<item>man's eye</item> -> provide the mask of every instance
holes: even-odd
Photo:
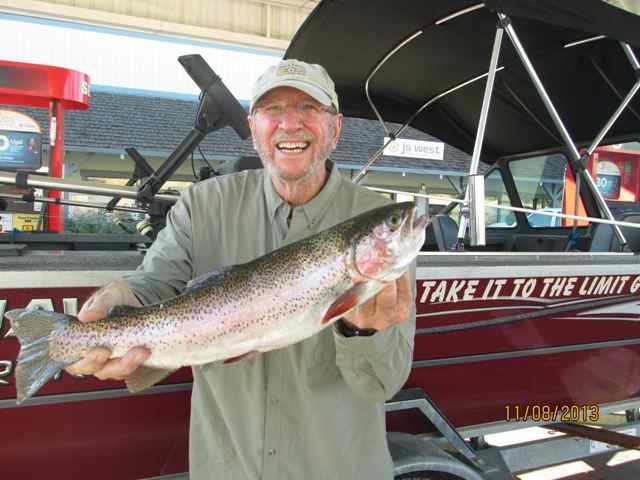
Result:
[[[300,103],[298,107],[301,111],[309,113],[320,113],[321,109],[316,105],[312,103]]]
[[[263,111],[264,111],[269,114],[277,114],[281,112],[282,108],[278,105],[273,104],[271,105],[267,105],[263,107]]]

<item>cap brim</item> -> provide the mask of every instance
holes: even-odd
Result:
[[[299,90],[307,94],[325,106],[333,106],[332,101],[329,95],[321,89],[308,83],[292,79],[288,80],[284,80],[280,79],[276,84],[266,86],[257,92],[251,104],[251,109],[253,109],[258,100],[268,92],[276,88],[283,87],[291,87]]]

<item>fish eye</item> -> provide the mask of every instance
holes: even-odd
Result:
[[[401,226],[402,220],[399,214],[392,214],[388,219],[387,223],[389,227],[395,230],[396,229]]]

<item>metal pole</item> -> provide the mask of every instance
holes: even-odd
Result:
[[[528,208],[516,207],[504,205],[499,205],[491,203],[485,203],[483,207],[498,210],[502,210],[532,214],[534,213],[545,216],[576,220],[604,224],[617,225],[634,229],[640,229],[640,224],[628,222],[576,215],[542,211]],[[421,197],[440,200],[443,200],[443,196],[431,195],[414,192],[391,189],[376,187],[367,187],[372,190],[387,193],[412,195],[415,197]],[[446,200],[453,203],[463,204],[465,200],[454,198],[447,198]]]
[[[595,138],[588,150],[587,153],[590,156],[597,147],[626,107],[628,106],[640,87],[640,77],[632,87],[621,103],[617,110],[613,114],[609,120]],[[633,51],[627,43],[621,43],[622,49],[629,60],[635,73],[636,72],[640,71],[640,65]]]
[[[598,134],[587,152],[590,156],[600,143],[604,137],[621,114],[624,109],[628,106],[640,87],[640,77],[632,87],[617,109],[609,120]],[[636,73],[640,71],[640,65],[633,51],[629,45],[625,43],[619,43],[628,59],[631,64],[633,69]]]
[[[137,198],[137,189],[133,187],[117,186],[106,186],[102,184],[89,182],[76,182],[65,179],[44,176],[32,174],[27,176],[26,183],[26,187],[33,188],[54,189],[64,191],[97,195],[114,196],[135,199]],[[0,184],[19,186],[23,185],[17,185],[15,172],[0,171]],[[179,199],[177,195],[161,194],[156,194],[154,198],[165,201],[171,202],[175,202]]]
[[[640,78],[633,86],[611,117],[607,122],[602,129],[597,135],[591,145],[587,151],[587,154],[590,156],[594,151],[597,147],[626,107],[629,104],[640,88]]]
[[[428,100],[393,134],[392,139],[400,135],[413,121],[418,115],[437,101],[453,93],[486,77],[489,73],[487,72],[465,81],[450,88],[445,91],[438,94]],[[369,91],[369,83],[372,77],[389,58],[410,41],[424,32],[419,30],[393,48],[374,68],[367,78],[365,85],[365,94],[371,107],[386,133],[391,136],[378,110],[370,96]],[[454,13],[435,22],[434,25],[440,25],[447,22],[452,19],[484,7],[484,3],[481,3]],[[388,144],[387,142],[382,149],[377,152],[371,160],[352,181],[356,183],[366,175],[368,169],[376,160]],[[517,96],[516,96],[512,90],[510,92],[515,98],[523,109],[529,113],[540,126],[544,130],[548,132],[552,137],[556,138],[531,112]],[[567,44],[563,48],[571,48],[586,43],[603,39],[606,37],[601,35]],[[495,71],[500,71],[505,68],[501,66]]]
[[[486,83],[483,101],[472,157],[470,169],[470,175],[477,174],[486,127],[488,115],[492,94],[494,87],[495,77],[500,51],[502,38],[504,30],[500,25],[496,30],[487,81]]]
[[[0,193],[0,198],[4,198],[14,200],[30,203],[40,203],[55,204],[84,207],[102,209],[107,209],[107,205],[90,202],[83,202],[71,200],[56,199],[44,197],[34,197],[33,200],[27,200],[20,195]],[[146,213],[146,211],[142,209],[130,207],[114,206],[112,210],[122,211],[132,213]]]
[[[398,51],[417,37],[423,34],[423,30],[418,30],[400,43],[389,52],[374,68],[368,76],[365,82],[365,95],[377,118],[383,127],[387,135],[390,135],[385,123],[371,98],[369,90],[369,84],[372,78],[387,60],[393,56]]]
[[[495,34],[487,79],[475,141],[469,173],[470,179],[477,174],[478,167],[484,138],[491,99],[494,87],[495,77],[500,51],[502,38],[504,30],[502,25],[498,25]],[[469,216],[466,212],[461,218],[458,234],[458,244],[463,243]],[[469,205],[469,193],[471,188],[468,183],[465,195],[465,206]],[[477,236],[473,235],[474,239]]]
[[[413,114],[396,132],[392,133],[389,131],[382,117],[372,99],[369,90],[369,85],[372,78],[389,59],[410,42],[424,33],[424,29],[420,29],[407,37],[390,50],[375,66],[368,75],[365,84],[365,95],[368,102],[386,134],[390,137],[390,141],[385,144],[382,148],[378,150],[370,160],[352,180],[352,182],[357,184],[366,174],[371,165],[382,155],[384,149],[402,133],[419,113],[433,102],[440,98],[440,95],[430,100]],[[480,9],[485,7],[484,3],[479,3],[463,9],[436,20],[432,26],[438,26],[448,22],[456,18]],[[479,76],[453,88],[442,94],[445,95],[479,79],[487,75],[485,74]]]
[[[637,59],[631,47],[626,43],[621,43],[621,45],[625,54],[632,65],[633,69],[637,71],[638,70],[640,70],[640,64]]]
[[[392,136],[391,136],[387,142],[379,149],[375,152],[367,163],[353,179],[351,183],[358,184],[363,177],[367,174],[370,167],[383,153],[387,146],[395,140],[395,136],[399,133],[397,132]]]
[[[55,98],[49,101],[49,130],[50,134],[49,163],[49,174],[53,177],[62,178],[63,174],[64,156],[64,109],[61,102]],[[48,212],[47,231],[55,233],[60,233],[64,231],[64,223],[61,207],[53,203],[48,205]],[[48,197],[54,199],[60,199],[62,192],[55,190],[50,190],[47,194]]]
[[[569,150],[575,162],[580,163],[580,155],[554,106],[546,91],[518,37],[510,22],[510,18],[499,12],[498,17],[506,26],[504,27],[515,49],[530,77],[534,85],[554,123],[558,129],[565,144]],[[613,221],[614,218],[609,208],[594,182],[588,170],[582,169],[579,173],[583,176],[597,203],[601,210],[608,219]],[[626,240],[620,228],[615,224],[614,229],[619,240],[622,246],[626,245]]]
[[[501,13],[497,13],[500,20],[506,24],[505,29],[517,53],[521,60],[545,106],[553,121],[559,131],[564,142],[569,149],[575,161],[580,160],[580,155],[563,123],[548,95],[543,85],[527,55],[513,27],[510,23],[510,18]]]

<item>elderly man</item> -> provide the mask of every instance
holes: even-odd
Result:
[[[219,479],[389,480],[393,476],[392,464],[386,442],[384,404],[403,384],[410,371],[415,323],[414,294],[406,274],[369,301],[350,312],[334,326],[300,343],[231,364],[215,363],[194,367],[190,437],[190,480]],[[180,293],[188,281],[220,267],[247,262],[278,248],[332,226],[348,218],[385,203],[385,199],[346,180],[328,158],[338,142],[343,122],[334,84],[322,66],[287,59],[270,68],[256,81],[248,119],[255,147],[265,168],[202,181],[185,191],[168,216],[166,228],[161,231],[137,272],[96,292],[84,306],[79,317],[86,322],[103,317],[111,306],[121,304],[135,305],[153,303]],[[67,370],[76,374],[91,374],[102,379],[123,379],[134,373],[149,353],[144,347],[132,348],[123,358],[107,360],[110,351],[98,348]]]

